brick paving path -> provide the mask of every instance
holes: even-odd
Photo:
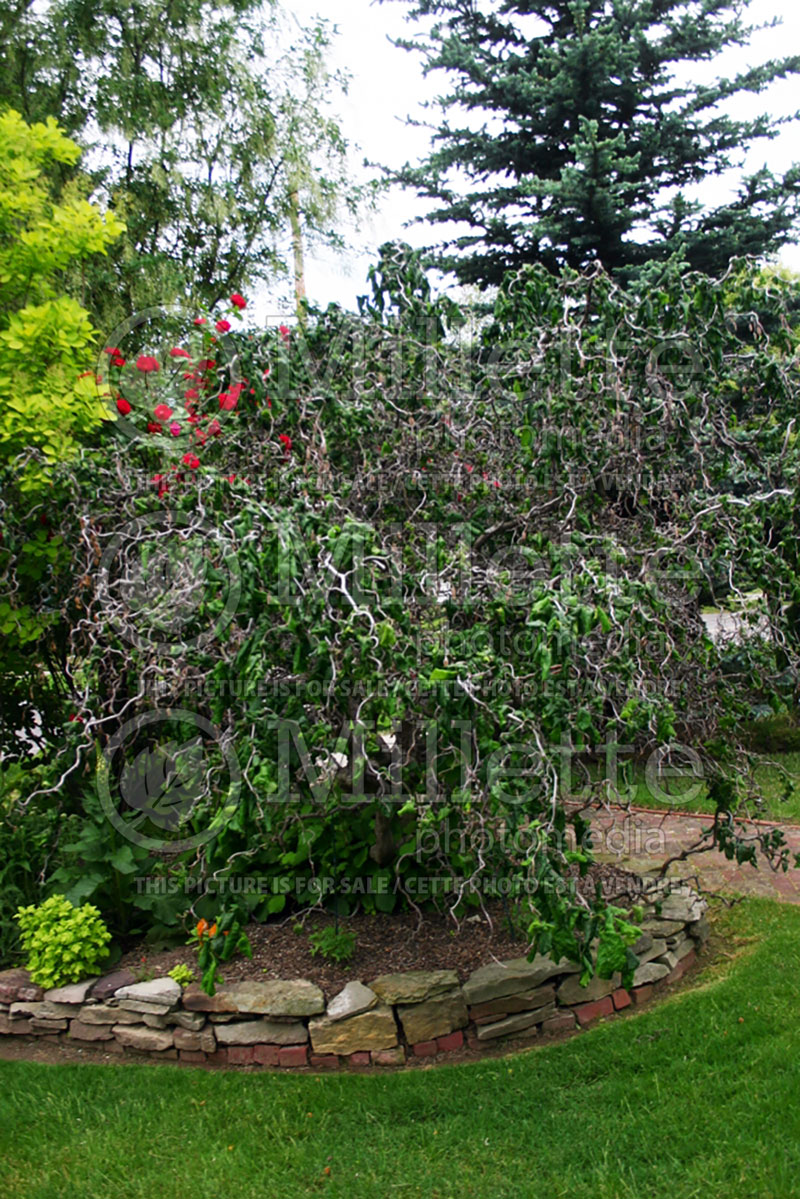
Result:
[[[665,861],[700,841],[704,830],[711,826],[711,817],[700,814],[613,808],[591,813],[595,855],[600,861],[613,863],[642,873],[655,872]],[[793,854],[800,851],[800,825],[781,825],[790,852],[790,866],[786,873],[773,870],[766,861],[760,860],[758,868],[729,861],[717,850],[707,850],[669,868],[670,875],[697,879],[703,889],[767,897],[800,904],[800,870],[793,866]],[[757,822],[763,830],[775,826],[767,822]]]

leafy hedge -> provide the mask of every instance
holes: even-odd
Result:
[[[508,282],[480,321],[432,297],[412,254],[386,246],[359,314],[311,311],[307,327],[241,331],[239,302],[221,320],[134,329],[132,347],[109,347],[118,426],[61,469],[46,502],[22,505],[14,470],[4,473],[2,573],[17,612],[47,613],[47,633],[33,644],[12,640],[4,653],[6,726],[17,729],[30,701],[41,711],[49,782],[26,800],[29,812],[64,812],[74,833],[48,858],[41,886],[97,903],[119,933],[162,932],[218,911],[220,883],[257,920],[316,902],[381,911],[435,901],[458,914],[492,896],[532,898],[534,936],[588,961],[588,944],[607,924],[603,899],[580,897],[573,875],[592,859],[582,810],[610,794],[591,762],[619,757],[621,772],[654,754],[664,768],[689,745],[725,812],[737,811],[752,792],[742,726],[758,710],[792,711],[797,702],[797,284],[743,261],[719,281],[667,268],[636,292],[621,291],[601,272],[555,278],[533,269]],[[700,601],[727,591],[761,591],[768,632],[732,646],[710,642],[701,620]],[[124,753],[114,740],[132,721],[135,727]],[[725,834],[729,853],[745,853],[736,834]],[[52,560],[54,542],[70,550]]]

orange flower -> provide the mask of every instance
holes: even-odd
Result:
[[[201,940],[203,935],[208,929],[208,924],[205,919],[201,919],[197,924],[196,929],[198,936]]]
[[[209,937],[215,937],[217,930],[217,923],[215,922],[210,928],[208,933]]]

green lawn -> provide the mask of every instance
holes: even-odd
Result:
[[[585,1197],[589,1199],[793,1196],[800,1188],[800,909],[749,900],[720,919],[726,950],[685,990],[654,1007],[602,1025],[565,1043],[473,1065],[360,1076],[305,1076],[204,1072],[166,1067],[49,1066],[0,1062],[0,1195],[40,1199],[228,1199],[229,1195],[279,1199],[321,1195],[361,1199],[413,1196],[437,1198]]]
[[[758,768],[757,779],[766,799],[762,807],[752,802],[748,806],[749,815],[759,818],[800,824],[800,752],[774,754]],[[642,771],[637,771],[636,781],[627,792],[621,785],[625,800],[644,808],[673,808],[678,811],[697,812],[714,812],[714,805],[702,784],[696,796],[687,800],[685,796],[687,789],[694,793],[699,783],[691,779],[664,780],[657,791],[649,787]],[[784,778],[780,766],[789,774],[792,787],[788,799],[784,797]],[[599,768],[595,777],[602,777]],[[672,802],[667,799],[666,795],[672,795]]]

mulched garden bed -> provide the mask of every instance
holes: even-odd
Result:
[[[350,980],[357,979],[367,982],[382,974],[414,970],[455,969],[462,983],[472,971],[489,962],[526,956],[527,938],[511,929],[504,904],[496,901],[457,924],[448,914],[406,912],[389,915],[357,914],[339,921],[339,927],[353,933],[356,939],[355,951],[349,962],[338,964],[310,952],[309,933],[334,923],[333,915],[318,910],[273,923],[248,925],[247,932],[253,952],[252,960],[238,956],[224,967],[224,981],[306,978],[318,984],[329,1000]],[[157,951],[143,942],[124,953],[118,968],[126,967],[142,977],[163,977],[173,966],[183,963],[196,971],[196,951],[188,945]],[[581,893],[593,898],[598,881],[610,901],[622,895],[639,893],[640,877],[611,865],[594,864],[582,880],[575,878]],[[303,922],[302,931],[294,931],[297,924]]]

